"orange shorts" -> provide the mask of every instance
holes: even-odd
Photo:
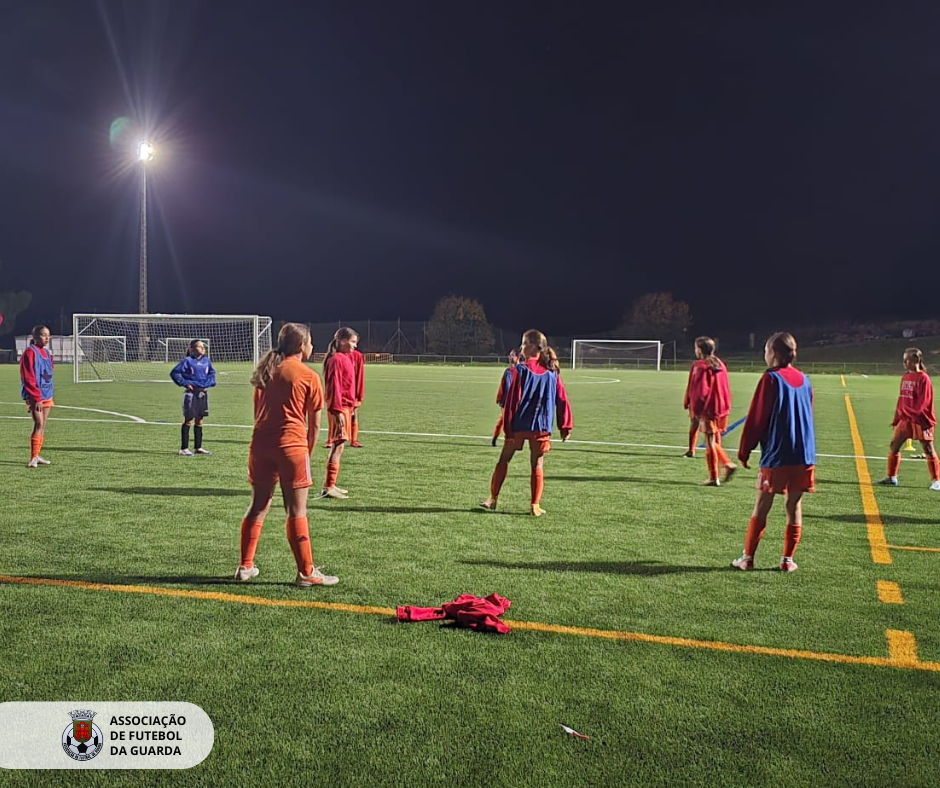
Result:
[[[515,451],[520,451],[523,447],[526,440],[530,442],[530,448],[536,447],[542,455],[550,452],[551,448],[549,432],[535,431],[523,431],[514,433],[512,437],[506,437],[506,443],[512,446]]]
[[[253,485],[273,485],[279,481],[282,489],[299,489],[313,485],[309,453],[305,448],[293,447],[280,449],[251,449],[249,453],[248,468],[248,481]]]
[[[699,429],[703,434],[722,434],[727,428],[728,415],[715,419],[710,419],[702,417],[698,419]]]
[[[28,399],[26,402],[27,411],[32,412],[35,404],[44,409],[51,409],[55,404],[53,399],[48,399],[43,401],[40,403],[34,403]]]
[[[894,437],[902,441],[911,440],[915,440],[921,442],[932,442],[934,438],[933,432],[933,428],[924,428],[915,423],[907,421],[901,421],[895,426]]]
[[[344,419],[342,425],[336,417],[336,413],[332,411],[328,411],[328,442],[334,444],[350,441],[350,427],[352,415],[352,408],[345,408],[341,410],[344,415]]]
[[[760,468],[757,484],[758,491],[776,494],[781,494],[789,492],[815,492],[815,466],[794,465],[771,468]]]

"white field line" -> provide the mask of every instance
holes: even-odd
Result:
[[[448,439],[492,440],[492,435],[482,435],[372,430],[361,430],[362,435],[376,435],[404,437],[422,437]],[[125,420],[107,419],[58,418],[52,420],[64,422],[73,422],[144,425],[151,426],[167,426],[178,427],[180,422],[150,421],[130,414],[112,413],[121,417]],[[658,444],[623,442],[580,440],[569,439],[566,444],[620,448],[634,448],[680,450],[686,449],[687,445]],[[210,428],[252,429],[254,425],[212,423]],[[855,455],[837,454],[820,454],[816,456],[831,459],[841,459],[856,460]],[[19,420],[31,420],[31,416],[16,416],[0,415],[0,419]],[[107,414],[112,412],[89,408],[69,407],[73,410],[83,410]],[[863,459],[886,461],[887,457],[866,455]],[[725,446],[728,451],[734,454],[736,447]],[[0,402],[0,406],[13,404]],[[320,432],[326,432],[327,428],[323,427]],[[755,449],[755,454],[760,454],[759,449]],[[56,410],[67,406],[57,406]],[[905,462],[912,461],[904,457]],[[558,440],[556,445],[562,441]]]

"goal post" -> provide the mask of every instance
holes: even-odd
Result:
[[[608,339],[573,339],[571,351],[572,369],[591,367],[604,368],[625,368],[661,370],[663,342],[656,340]]]
[[[271,317],[255,315],[137,314],[109,314],[75,313],[73,317],[73,378],[75,383],[112,381],[157,382],[169,381],[169,370],[187,353],[191,341],[198,339],[204,342],[213,365],[220,374],[245,372],[245,381],[262,355],[272,348]]]

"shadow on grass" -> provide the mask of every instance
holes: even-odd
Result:
[[[249,582],[236,582],[232,576],[168,575],[87,575],[68,574],[46,575],[19,575],[18,576],[36,580],[51,580],[108,585],[209,585],[246,587],[251,586],[267,587],[294,586],[294,580],[275,581],[271,580],[264,581],[253,579]]]
[[[558,572],[581,572],[629,575],[651,576],[680,573],[699,573],[725,571],[731,567],[724,566],[703,566],[673,565],[655,561],[618,562],[608,561],[590,561],[582,562],[560,561],[514,562],[491,560],[464,560],[459,563],[477,566],[486,566],[500,568]]]
[[[662,451],[657,452],[620,449],[608,449],[582,448],[566,443],[562,450],[565,452],[590,453],[619,456],[640,456],[646,458],[670,458],[676,456],[682,456],[669,451],[664,452]],[[553,449],[561,445],[561,440],[553,442]]]
[[[923,517],[904,515],[896,515],[880,514],[880,520],[885,525],[940,525],[940,516],[928,517]],[[862,513],[852,513],[848,514],[822,515],[817,518],[822,519],[851,524],[867,524],[866,516]],[[818,517],[814,514],[813,519]]]
[[[333,503],[332,499],[311,496],[309,503],[322,502],[329,506],[337,506],[337,511],[348,512],[355,512],[397,514],[447,513],[465,513],[469,511],[478,511],[482,513],[490,513],[483,510],[465,507],[461,508],[450,507],[390,506],[359,506]]]
[[[151,449],[107,447],[75,446],[56,446],[49,451],[50,457],[59,452],[94,453],[120,454],[135,453],[158,455],[163,452]],[[166,453],[171,453],[168,449]]]
[[[250,495],[250,489],[246,487],[238,489],[212,488],[193,488],[171,487],[167,488],[151,487],[94,487],[88,491],[141,495],[176,497],[206,497],[213,496],[228,497],[239,496],[248,499]]]
[[[559,476],[547,472],[546,481],[559,481],[582,482],[633,483],[640,485],[667,485],[688,487],[689,486],[700,486],[700,481],[688,481],[650,477],[612,476]]]

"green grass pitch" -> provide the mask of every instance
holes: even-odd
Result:
[[[490,446],[498,367],[368,366],[360,450],[346,450],[339,483],[351,491],[348,501],[312,501],[309,514],[315,560],[342,581],[335,588],[297,589],[281,509],[272,509],[257,553],[261,576],[243,585],[230,582],[238,560],[238,527],[250,495],[245,477],[251,415],[247,369],[222,370],[204,432],[212,457],[178,457],[180,391],[172,384],[71,384],[68,366],[57,369],[56,400],[43,451],[53,465],[27,470],[29,422],[19,396],[17,369],[0,366],[0,511],[1,701],[189,701],[204,708],[215,724],[215,748],[203,763],[189,771],[91,772],[82,776],[87,785],[750,785],[937,785],[940,777],[940,639],[938,586],[940,505],[923,460],[902,463],[900,487],[874,491],[892,563],[873,562],[846,400],[849,395],[872,479],[881,478],[899,377],[815,376],[819,492],[806,498],[798,573],[775,572],[783,537],[782,500],[775,505],[753,574],[733,571],[754,497],[755,471],[743,471],[721,489],[697,486],[707,475],[703,458],[683,459],[688,421],[681,406],[687,372],[565,371],[576,426],[570,443],[556,442],[546,461],[545,518],[529,518],[526,456],[515,459],[496,513],[478,511],[499,451]],[[406,624],[356,606],[437,605],[465,592],[511,599],[506,618],[525,623],[505,637],[443,627],[434,622]],[[744,416],[758,375],[732,374],[733,421]],[[909,632],[916,643],[917,661],[889,660],[888,632]],[[218,594],[172,596],[80,587],[83,582]],[[47,785],[54,772],[3,772],[2,785]],[[264,601],[334,602],[349,609],[263,605]],[[902,604],[880,601],[879,582],[896,584]],[[323,473],[326,453],[321,445],[313,458],[315,480]],[[562,723],[592,737],[585,742],[563,733]],[[739,429],[724,444],[736,449]],[[254,601],[237,605],[226,594]]]

